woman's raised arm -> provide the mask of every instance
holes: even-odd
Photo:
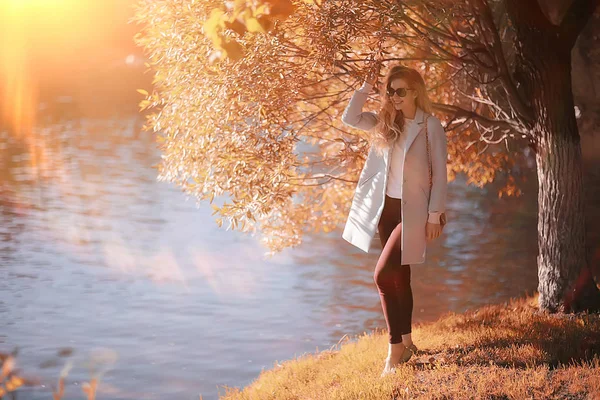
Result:
[[[363,112],[362,109],[367,99],[369,94],[373,87],[371,83],[365,81],[361,87],[354,92],[341,118],[342,122],[347,125],[366,131],[371,129],[378,123],[377,113],[367,111]]]
[[[373,60],[368,73],[362,86],[355,91],[344,112],[341,119],[344,124],[363,130],[370,130],[377,124],[378,120],[377,114],[373,112],[363,112],[362,109],[374,85],[376,84],[382,64],[380,60]]]

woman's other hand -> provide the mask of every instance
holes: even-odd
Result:
[[[437,224],[428,222],[427,221],[425,229],[426,233],[426,237],[428,240],[432,240],[437,238],[441,235],[442,231],[442,229],[441,224]]]

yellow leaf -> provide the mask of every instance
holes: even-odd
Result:
[[[254,10],[253,15],[256,16],[263,14],[268,14],[270,9],[270,8],[269,4],[262,4]]]
[[[139,103],[140,111],[144,110],[145,109],[151,104],[150,101],[146,100],[144,100]]]
[[[204,22],[203,27],[204,34],[208,37],[213,37],[217,35],[223,26],[223,20],[224,12],[219,9],[213,9],[208,19]]]
[[[148,96],[148,92],[146,90],[142,89],[137,89],[137,93],[138,92],[146,96]]]
[[[14,392],[18,387],[22,386],[23,382],[24,381],[20,378],[15,376],[12,376],[9,381],[5,383],[6,389],[10,392]]]
[[[19,377],[20,376],[13,375],[11,379],[15,385],[21,386],[25,383],[24,382],[23,378]]]
[[[260,32],[262,33],[267,32],[266,31],[259,21],[255,18],[254,17],[250,17],[246,19],[246,26],[249,32]]]
[[[223,47],[226,42],[224,38],[219,34],[218,34],[211,37],[212,41],[214,47],[218,49],[223,49]]]

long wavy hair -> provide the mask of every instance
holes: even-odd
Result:
[[[394,79],[401,78],[408,84],[409,88],[416,89],[417,96],[415,100],[416,106],[428,113],[432,112],[431,102],[428,96],[424,80],[421,75],[417,70],[398,64],[394,64],[390,69],[384,80],[384,84],[380,94],[381,102],[381,107],[378,113],[378,123],[372,131],[370,141],[372,146],[381,153],[403,134],[405,123],[403,112],[400,110],[396,110],[390,98],[387,94],[387,90]]]

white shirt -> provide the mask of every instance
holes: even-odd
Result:
[[[405,118],[405,123],[404,130],[401,136],[395,141],[393,150],[386,190],[386,194],[390,197],[399,199],[402,198],[402,184],[405,142],[408,140],[413,140],[415,136],[419,133],[419,129],[409,129],[409,126],[415,124],[414,119]],[[410,134],[412,137],[408,137]]]

